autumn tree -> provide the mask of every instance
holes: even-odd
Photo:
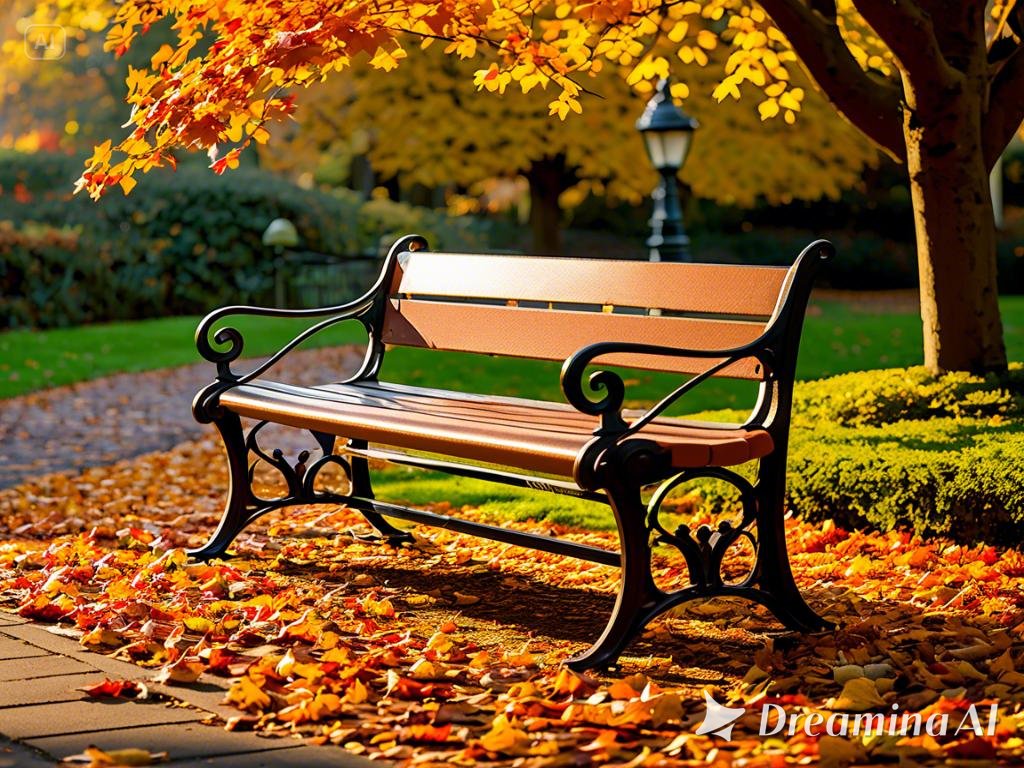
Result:
[[[542,0],[509,7],[501,2],[390,0],[368,4],[352,0],[285,0],[256,4],[236,0],[126,0],[116,6],[106,45],[116,52],[126,52],[155,21],[172,15],[178,40],[155,53],[148,67],[128,74],[131,131],[116,147],[105,141],[89,161],[81,183],[95,195],[116,184],[130,190],[135,174],[160,164],[178,147],[212,150],[217,172],[235,166],[244,147],[269,138],[265,123],[293,114],[296,89],[321,81],[365,57],[373,67],[388,71],[401,64],[407,46],[436,43],[452,54],[481,61],[474,79],[479,88],[495,92],[547,88],[550,113],[564,118],[583,109],[588,78],[608,62],[628,69],[631,83],[667,75],[676,57],[684,64],[707,64],[700,36],[714,35],[731,50],[715,97],[723,99],[752,94],[762,115],[789,118],[800,107],[792,71],[799,63],[838,111],[869,138],[907,166],[916,219],[926,364],[932,369],[1005,370],[1006,359],[997,299],[994,226],[987,174],[1024,118],[1024,5],[1012,0],[762,0],[759,6],[747,0],[598,0],[581,4]],[[673,57],[662,55],[654,46],[664,39],[674,47]],[[62,8],[100,0],[59,0]]]
[[[404,64],[388,74],[371,68],[350,69],[311,89],[294,123],[277,132],[261,152],[273,168],[307,171],[323,158],[349,154],[349,145],[364,145],[375,170],[386,177],[397,176],[405,183],[440,188],[454,183],[465,188],[489,179],[522,175],[528,183],[534,251],[542,253],[559,253],[562,213],[593,192],[612,201],[643,205],[656,182],[634,124],[648,96],[635,92],[615,65],[608,67],[588,85],[602,97],[591,101],[581,115],[562,122],[547,116],[549,96],[537,88],[524,96],[495,100],[478,97],[472,84],[474,63],[444,55],[437,45],[426,51],[412,50]],[[676,83],[674,90],[702,123],[700,144],[688,161],[685,177],[698,197],[751,207],[759,198],[774,203],[835,197],[858,182],[863,168],[875,161],[878,152],[852,126],[838,118],[826,101],[810,90],[802,101],[802,119],[791,125],[781,120],[762,125],[758,113],[745,102],[716,104],[711,94],[718,80],[712,68],[693,70],[688,83]],[[704,38],[704,45],[716,45],[717,37]],[[649,83],[641,81],[634,86],[645,92]],[[706,53],[714,61],[717,49]]]
[[[144,43],[120,58],[104,48],[105,32],[115,4],[93,0],[66,8],[57,25],[56,9],[31,0],[12,0],[0,16],[0,137],[18,138],[43,133],[54,137],[55,148],[71,151],[84,151],[118,131],[124,120],[125,80],[130,67],[147,65],[153,53],[161,44],[175,40],[167,23],[159,25],[148,33]]]

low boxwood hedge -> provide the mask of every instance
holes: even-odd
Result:
[[[949,535],[961,541],[1024,544],[1024,368],[1018,362],[1006,375],[982,377],[957,372],[934,377],[922,367],[853,373],[797,385],[790,442],[788,482],[788,508],[805,519],[832,520],[844,527],[906,528],[924,536]],[[718,483],[704,483],[696,490],[709,502],[721,502],[728,491]],[[715,417],[743,418],[741,413],[719,413]]]

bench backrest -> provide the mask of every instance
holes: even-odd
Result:
[[[588,344],[603,341],[626,341],[705,350],[738,347],[759,337],[777,308],[788,282],[789,270],[776,267],[435,253],[427,251],[406,252],[397,255],[387,300],[381,337],[386,344],[561,361]],[[708,359],[614,354],[600,360],[606,364],[674,372],[699,373],[714,362]],[[719,375],[747,379],[764,378],[757,360],[743,360],[724,369]],[[648,309],[660,309],[660,315],[651,316]]]

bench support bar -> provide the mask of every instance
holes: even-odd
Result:
[[[392,451],[377,449],[358,450],[349,445],[342,450],[346,454],[384,461],[395,464],[445,472],[449,474],[505,484],[509,485],[576,497],[605,504],[609,503],[606,493],[584,490],[572,483],[550,478],[544,478],[491,469],[481,466],[464,464]]]

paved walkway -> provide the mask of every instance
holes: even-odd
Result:
[[[200,437],[208,427],[195,422],[190,412],[194,394],[213,379],[214,365],[208,363],[141,373],[125,373],[0,401],[0,488],[12,486],[25,479],[47,473],[106,465],[135,455],[168,449],[179,443]],[[278,380],[311,385],[340,379],[355,370],[362,359],[362,348],[346,347],[294,351],[271,371]],[[260,360],[248,360],[234,366],[243,372],[255,366]]]
[[[162,702],[91,698],[78,688],[102,682],[105,678],[144,681],[149,673],[136,666],[87,651],[75,640],[56,634],[15,615],[0,613],[0,768],[34,768],[52,765],[93,745],[104,750],[135,748],[168,753],[168,765],[222,768],[317,768],[330,765],[339,768],[365,768],[382,765],[345,752],[341,747],[307,745],[293,737],[267,738],[250,733],[225,731],[218,720],[239,715],[239,711],[222,705],[226,680],[187,687],[146,683],[151,692],[161,694]]]

